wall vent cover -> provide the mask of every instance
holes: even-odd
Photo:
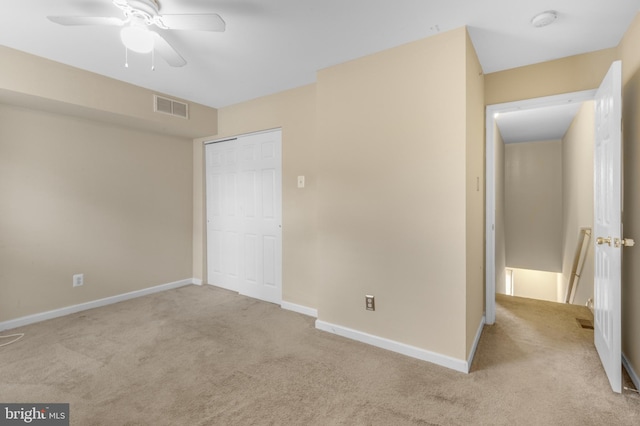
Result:
[[[154,95],[154,111],[171,115],[183,118],[188,119],[188,104],[174,100],[157,95]]]
[[[581,328],[586,329],[594,329],[594,326],[592,321],[588,319],[576,318],[577,321]]]

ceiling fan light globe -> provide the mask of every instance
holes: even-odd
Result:
[[[146,27],[138,26],[127,26],[122,28],[120,32],[121,39],[126,48],[137,53],[148,53],[152,51],[154,47],[153,35]]]

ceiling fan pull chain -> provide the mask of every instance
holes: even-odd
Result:
[[[128,60],[128,49],[125,45],[125,68],[128,68],[129,67]]]
[[[152,58],[151,70],[154,71],[155,69],[155,49],[152,49],[151,52],[151,60]]]

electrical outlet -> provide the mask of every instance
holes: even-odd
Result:
[[[366,310],[375,311],[375,297],[372,295],[366,295],[365,298],[366,306]]]
[[[73,277],[73,287],[75,287],[82,286],[84,283],[84,275],[82,274],[74,274]]]

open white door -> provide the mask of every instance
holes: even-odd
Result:
[[[621,220],[622,196],[621,166],[622,162],[621,137],[621,61],[616,61],[612,65],[597,92],[595,102],[594,202],[594,232],[595,240],[594,293],[594,342],[614,393],[622,391],[621,326],[621,249],[623,245]]]

